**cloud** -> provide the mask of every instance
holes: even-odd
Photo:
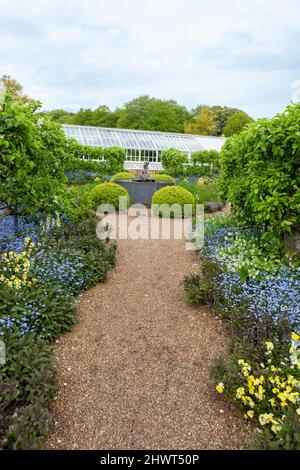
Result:
[[[300,78],[299,45],[300,4],[298,0],[238,0],[211,0],[205,3],[198,0],[126,0],[64,0],[39,0],[0,0],[0,73],[10,74],[23,84],[26,93],[41,100],[45,109],[62,108],[76,111],[79,107],[95,107],[101,104],[106,104],[113,108],[141,94],[148,94],[162,98],[173,98],[191,108],[201,103],[235,106],[242,108],[255,117],[272,115],[284,109],[292,96],[292,83]]]

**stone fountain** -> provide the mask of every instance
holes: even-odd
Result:
[[[152,197],[155,192],[160,189],[166,186],[172,186],[175,184],[171,181],[157,181],[150,176],[149,171],[150,162],[145,162],[143,167],[143,171],[141,175],[135,178],[126,180],[115,180],[115,182],[125,188],[128,192],[130,196],[130,200],[131,204],[135,204],[139,203],[147,206],[151,206]]]

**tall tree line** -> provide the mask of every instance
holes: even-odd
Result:
[[[187,133],[203,135],[222,136],[220,135],[230,136],[239,133],[253,119],[240,109],[223,106],[214,106],[200,105],[190,111],[185,106],[181,105],[174,100],[162,100],[145,95],[134,99],[113,111],[106,105],[99,106],[95,109],[83,108],[76,113],[70,113],[62,109],[48,110],[47,115],[55,122],[62,124],[68,124],[119,128],[160,131],[165,132]],[[22,86],[15,80],[6,75],[1,78],[9,90],[17,99],[28,100],[29,98],[23,94]]]

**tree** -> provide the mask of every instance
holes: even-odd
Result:
[[[214,121],[214,115],[212,111],[211,111],[209,107],[202,107],[198,113],[195,117],[190,123],[186,124],[185,129],[184,129],[186,133],[204,135],[214,135],[216,127]]]
[[[172,148],[166,150],[162,152],[161,156],[161,160],[165,173],[170,175],[174,177],[175,175],[180,177],[184,176],[185,172],[185,166],[187,162],[187,155],[176,149]]]
[[[225,106],[214,106],[200,105],[191,111],[190,117],[190,121],[186,125],[185,132],[205,135],[209,135],[220,136],[224,134],[224,129],[226,126],[229,118],[233,115],[237,113],[247,114],[239,109]],[[196,124],[199,119],[200,123]]]
[[[23,86],[18,82],[14,79],[9,76],[4,74],[0,79],[0,81],[4,84],[6,92],[10,94],[15,101],[20,101],[26,103],[34,103],[38,108],[38,102],[30,98],[26,95],[23,92]]]
[[[246,113],[242,112],[238,112],[229,117],[229,118],[223,132],[226,137],[230,137],[236,134],[239,134],[245,127],[245,126],[253,121]]]
[[[62,109],[55,109],[57,110],[52,110],[45,113],[47,116],[51,121],[63,124],[68,124],[71,122],[72,118],[73,115]]]
[[[67,160],[66,151],[66,137],[58,124],[53,123],[47,118],[42,119],[35,112],[35,104],[16,101],[8,94],[0,113],[0,200],[7,206],[0,217],[10,214],[17,216],[21,214],[34,214],[41,210],[51,212],[58,209],[60,200],[60,193],[66,180],[64,171]]]
[[[142,96],[129,102],[121,109],[117,110],[118,115],[117,128],[123,128],[169,132],[184,132],[184,124],[189,115],[187,110],[184,106],[180,106],[175,100],[162,100],[146,96]]]

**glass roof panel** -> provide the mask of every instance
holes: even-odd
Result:
[[[104,147],[119,146],[125,149],[163,150],[170,148],[174,148],[189,153],[205,149],[207,150],[214,149],[219,151],[225,142],[225,138],[185,134],[169,133],[149,131],[143,131],[120,129],[101,128],[88,126],[83,126],[63,125],[62,127],[67,137],[73,137],[79,142],[87,145]]]

